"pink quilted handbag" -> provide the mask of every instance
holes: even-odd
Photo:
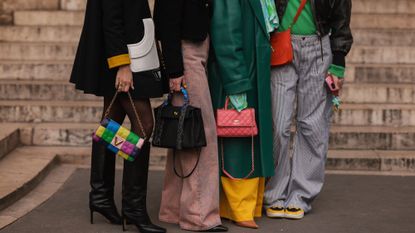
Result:
[[[229,99],[228,97],[226,100],[224,109],[217,109],[217,119],[216,117],[217,124],[217,133],[219,137],[250,137],[258,135],[258,130],[255,119],[255,108],[248,108],[240,112],[232,109],[228,109]]]
[[[225,106],[224,109],[218,109],[216,118],[217,128],[217,133],[218,137],[226,138],[239,137],[251,137],[252,141],[252,162],[251,171],[243,179],[250,177],[254,172],[255,165],[254,164],[254,136],[258,135],[258,130],[255,118],[255,108],[248,108],[240,112],[232,109],[228,109],[229,102],[229,98],[226,98]],[[224,163],[224,155],[223,140],[221,140],[221,151],[222,167],[222,171],[225,175],[234,180],[240,180],[242,179],[233,177],[230,173],[226,171]]]

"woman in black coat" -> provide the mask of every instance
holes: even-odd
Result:
[[[153,125],[152,110],[149,99],[155,97],[160,97],[164,94],[163,85],[163,80],[151,72],[143,73],[132,73],[130,67],[130,60],[127,44],[135,44],[142,40],[144,33],[144,27],[142,19],[151,18],[148,0],[88,0],[84,25],[70,81],[75,84],[77,89],[82,90],[86,93],[104,97],[104,112],[107,110],[114,95],[118,89],[120,93],[111,108],[108,117],[122,125],[127,114],[131,123],[131,130],[142,138],[145,134],[148,138],[152,135]],[[165,229],[152,224],[146,211],[146,200],[150,145],[147,141],[143,146],[140,154],[134,162],[124,162],[124,168],[122,194],[122,216],[127,221],[137,226],[140,232],[145,233],[150,232],[154,233],[165,232]],[[91,187],[89,205],[91,212],[91,224],[93,220],[93,212],[98,212],[114,224],[121,224],[123,221],[116,208],[113,197],[114,191],[115,154],[99,143],[93,142],[92,151],[91,177],[90,182]],[[134,114],[136,109],[144,128],[143,133]],[[130,92],[134,103],[133,107],[126,92]]]

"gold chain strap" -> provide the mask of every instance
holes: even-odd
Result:
[[[134,104],[134,102],[129,91],[127,93],[131,104],[133,108],[136,119],[141,131],[143,135],[145,141],[147,138],[147,136],[144,130],[144,128],[140,119],[138,113]],[[110,103],[110,104],[107,109],[104,115],[104,118],[107,118],[114,103],[118,95],[119,91],[116,91],[116,92]]]

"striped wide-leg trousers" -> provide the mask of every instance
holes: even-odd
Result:
[[[266,186],[264,197],[264,207],[289,207],[301,208],[306,212],[311,211],[311,202],[321,191],[324,181],[325,160],[327,156],[330,121],[332,112],[331,97],[325,86],[325,78],[332,60],[329,36],[323,37],[321,43],[317,36],[293,36],[292,41],[294,53],[294,59],[293,63],[272,69],[271,76],[272,102],[274,133],[274,144],[275,176],[270,179]],[[291,143],[292,122],[294,115],[296,120],[293,149],[290,149]],[[321,49],[322,44],[323,53]]]

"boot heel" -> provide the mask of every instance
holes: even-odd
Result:
[[[90,210],[90,223],[93,224],[93,210]]]
[[[124,233],[126,230],[126,218],[125,220],[124,216],[122,216],[122,229]]]

